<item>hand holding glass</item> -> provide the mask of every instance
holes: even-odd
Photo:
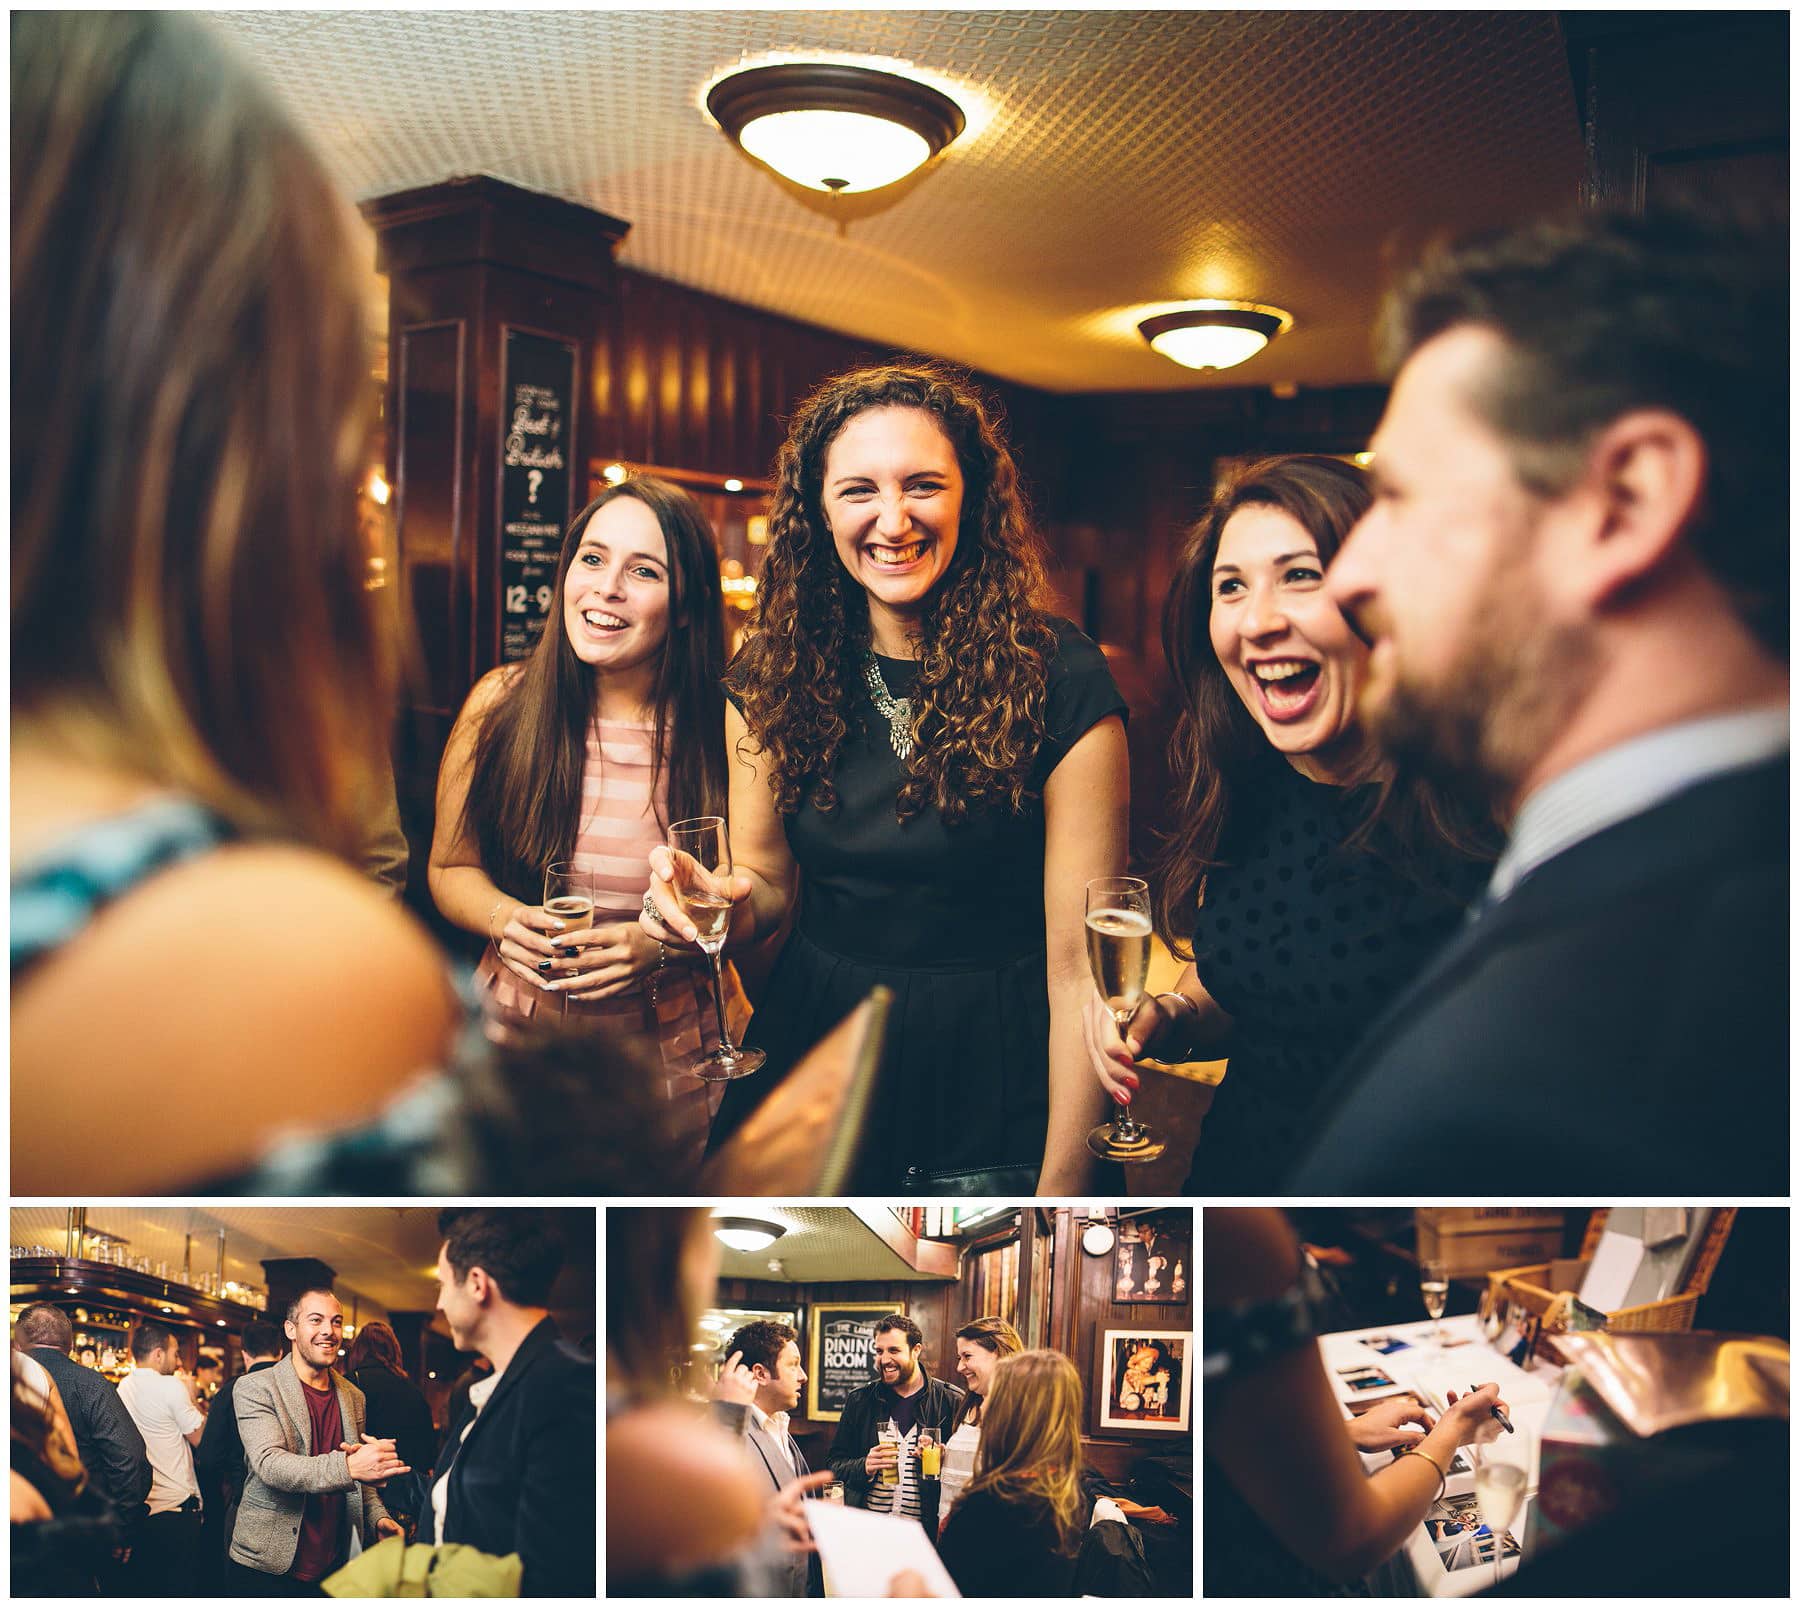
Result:
[[[1086,886],[1086,939],[1091,972],[1096,986],[1122,1038],[1145,993],[1152,931],[1147,883],[1136,878],[1091,879]],[[1103,1159],[1125,1162],[1147,1162],[1158,1158],[1166,1147],[1162,1141],[1152,1139],[1148,1126],[1135,1120],[1127,1106],[1111,1122],[1098,1125],[1087,1136],[1088,1150]]]
[[[719,1045],[711,1051],[700,1050],[684,1069],[706,1081],[727,1081],[755,1072],[765,1063],[765,1053],[759,1049],[735,1047],[730,1038],[723,1001],[721,956],[734,905],[730,894],[733,866],[727,825],[723,818],[712,816],[676,822],[669,829],[668,845],[673,866],[673,883],[683,911],[697,931],[697,942],[708,957],[711,969]]]
[[[547,866],[544,881],[543,907],[545,914],[562,923],[562,931],[584,930],[592,926],[595,907],[590,873],[577,867],[574,861],[556,861]],[[569,1009],[568,993],[564,991],[561,998],[561,1013],[566,1019]]]

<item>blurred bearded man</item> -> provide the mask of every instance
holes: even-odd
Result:
[[[1320,1136],[1287,1182],[1298,1193],[1467,1190],[1470,1147],[1419,1143],[1412,1113],[1454,1105],[1514,1191],[1787,1193],[1787,434],[1787,270],[1781,241],[1688,213],[1540,225],[1434,257],[1393,300],[1385,334],[1396,382],[1372,446],[1374,503],[1333,562],[1325,584],[1372,648],[1360,711],[1390,756],[1486,795],[1511,835],[1472,920],[1369,1031],[1326,1098]]]

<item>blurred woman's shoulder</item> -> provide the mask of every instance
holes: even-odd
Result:
[[[37,962],[13,1001],[14,1175],[21,1188],[153,1189],[234,1172],[281,1131],[340,1127],[376,1113],[404,1084],[445,1063],[462,1017],[442,959],[422,926],[367,879],[325,852],[276,842],[228,842],[161,870],[95,911],[80,931]],[[75,1136],[91,1133],[94,1102],[110,1104],[132,1141],[103,1157],[78,1147]],[[189,1098],[198,1078],[211,1092],[205,1101]]]

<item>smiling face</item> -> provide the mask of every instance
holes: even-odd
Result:
[[[1231,685],[1269,741],[1302,774],[1319,781],[1336,781],[1355,768],[1363,753],[1363,739],[1355,720],[1356,696],[1367,652],[1324,587],[1324,567],[1315,538],[1292,515],[1271,506],[1251,504],[1234,511],[1224,526],[1213,565],[1209,625],[1212,648]]]
[[[284,1322],[284,1329],[299,1359],[314,1368],[326,1369],[334,1364],[342,1348],[343,1326],[342,1308],[336,1297],[325,1291],[309,1291],[304,1294],[294,1319]]]
[[[894,1329],[875,1334],[873,1346],[873,1360],[882,1383],[890,1387],[903,1389],[911,1383],[917,1369],[921,1348],[910,1346],[905,1331]]]
[[[783,1347],[772,1374],[758,1365],[754,1371],[758,1380],[757,1404],[764,1412],[791,1411],[797,1406],[807,1377],[801,1362],[797,1341],[789,1340]]]
[[[947,571],[957,549],[965,483],[953,445],[933,415],[916,408],[893,406],[869,409],[852,417],[826,449],[820,502],[841,563],[876,605],[903,619],[916,615]]]
[[[1504,800],[1590,682],[1589,650],[1579,621],[1557,617],[1543,537],[1559,513],[1521,486],[1504,440],[1477,415],[1470,401],[1505,354],[1502,338],[1484,329],[1461,326],[1424,343],[1401,370],[1373,443],[1375,502],[1352,532],[1329,572],[1328,589],[1372,642],[1360,707],[1371,732],[1389,752],[1455,780],[1475,782]]]
[[[999,1359],[998,1353],[991,1351],[974,1340],[959,1338],[956,1342],[957,1354],[956,1368],[971,1392],[985,1396]]]
[[[563,592],[565,633],[578,659],[594,669],[615,674],[657,663],[664,649],[669,625],[669,559],[665,537],[655,512],[635,496],[621,495],[603,505],[587,522],[565,578]]]

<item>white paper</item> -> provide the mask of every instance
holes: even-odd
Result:
[[[804,1508],[820,1553],[827,1597],[886,1598],[894,1575],[908,1569],[920,1574],[932,1596],[957,1598],[961,1595],[917,1519],[903,1518],[823,1501],[808,1501]]]
[[[1609,1230],[1603,1233],[1578,1295],[1584,1303],[1603,1312],[1615,1311],[1626,1305],[1625,1298],[1644,1256],[1643,1241]]]

